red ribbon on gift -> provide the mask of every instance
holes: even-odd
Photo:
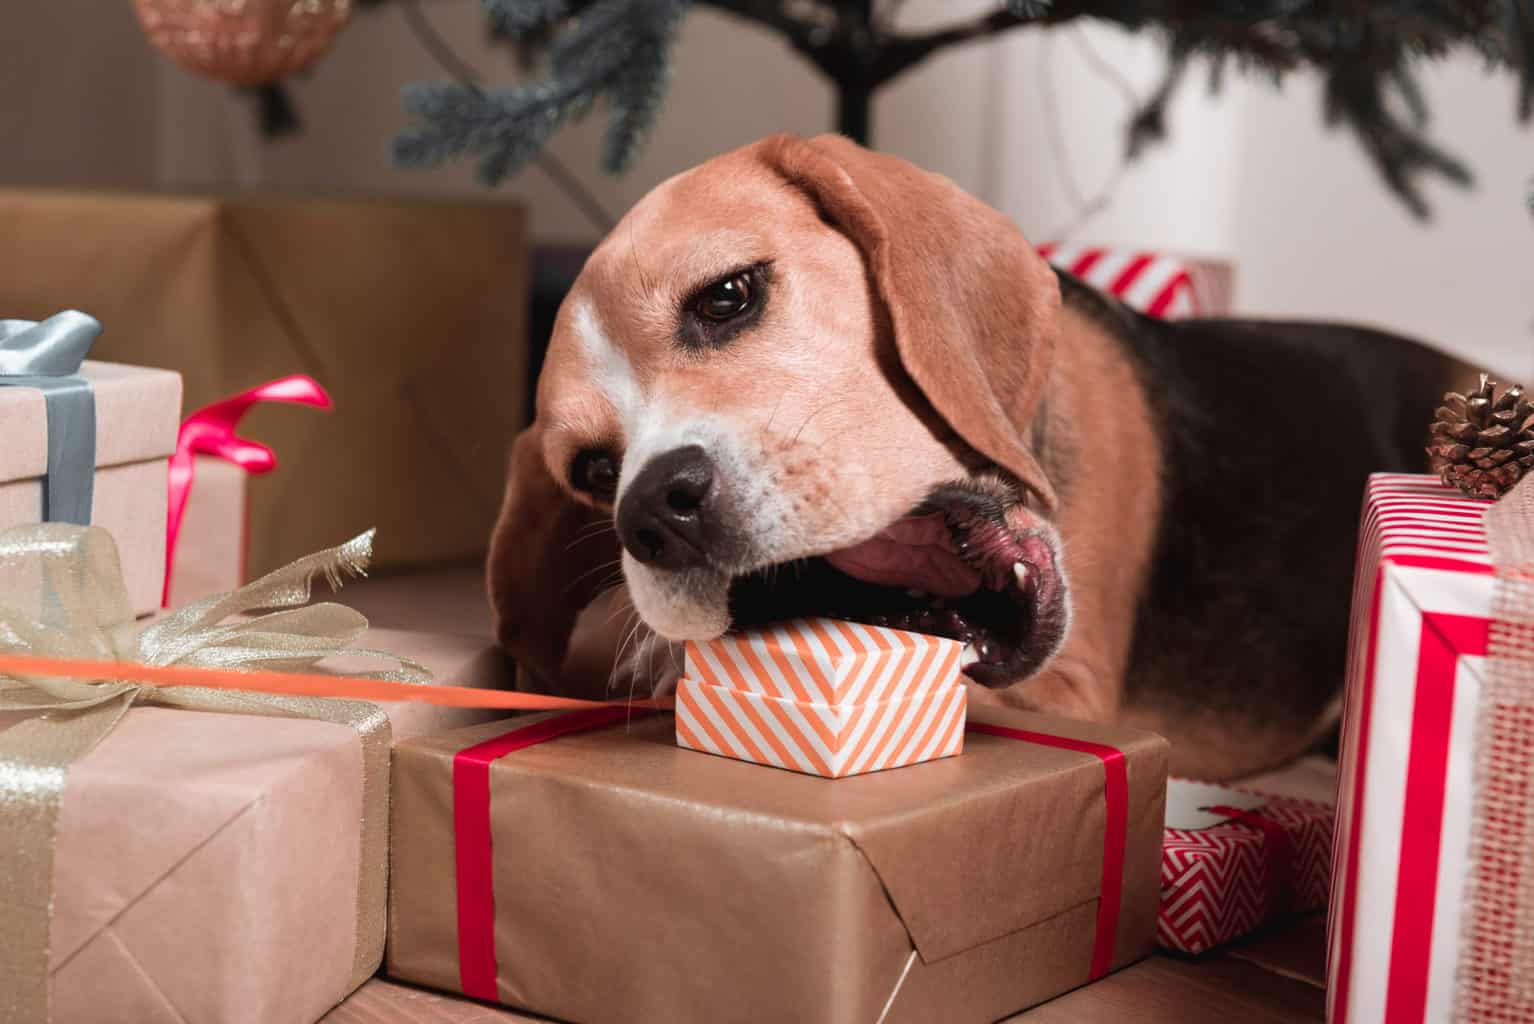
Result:
[[[494,941],[494,897],[489,772],[493,762],[509,754],[564,735],[608,726],[644,714],[619,705],[570,712],[526,725],[456,753],[453,765],[453,787],[460,984],[464,995],[487,1001],[498,1001],[497,980],[498,969]]]
[[[1124,867],[1126,860],[1128,803],[1127,763],[1123,752],[1111,746],[1084,740],[972,721],[967,724],[967,731],[1008,738],[1091,755],[1100,759],[1104,769],[1105,823],[1100,891],[1089,979],[1094,981],[1106,975],[1112,969],[1122,897]]]
[[[181,525],[195,475],[195,455],[205,454],[232,462],[252,474],[266,474],[277,467],[276,455],[269,447],[236,435],[236,428],[251,407],[262,402],[280,402],[305,405],[329,411],[332,405],[329,395],[317,381],[307,375],[292,375],[277,379],[208,405],[191,414],[181,425],[175,450],[169,463],[167,532],[165,581],[162,592],[162,607],[169,607],[172,572]]]
[[[453,766],[453,785],[460,991],[475,999],[498,1001],[497,964],[494,939],[493,837],[491,833],[489,772],[492,764],[501,757],[565,735],[613,725],[631,719],[637,713],[630,707],[606,706],[567,713],[522,726],[456,753]],[[1126,855],[1128,800],[1127,764],[1122,750],[1090,741],[971,721],[966,730],[1092,755],[1104,766],[1106,813],[1101,887],[1088,980],[1097,980],[1111,971],[1118,928]]]

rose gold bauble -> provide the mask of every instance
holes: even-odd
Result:
[[[134,0],[135,11],[153,44],[183,68],[208,77],[241,85],[266,85],[304,69],[324,54],[351,14],[352,0]]]

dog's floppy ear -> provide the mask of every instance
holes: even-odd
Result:
[[[894,157],[869,151],[841,136],[825,135],[809,140],[778,134],[758,144],[761,158],[777,173],[812,197],[823,215],[860,247],[881,300],[887,308],[902,365],[934,408],[966,443],[1019,478],[1049,511],[1056,505],[1055,491],[1028,448],[1029,427],[1047,383],[1055,346],[1060,295],[1055,273],[1007,218],[964,192],[950,180]]]
[[[542,428],[536,423],[520,434],[513,444],[504,501],[492,535],[487,565],[487,589],[494,614],[497,641],[516,659],[519,667],[547,686],[557,683],[578,614],[594,599],[618,568],[619,548],[609,515],[577,502],[566,493],[547,469],[542,450]]]

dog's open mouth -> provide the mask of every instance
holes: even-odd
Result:
[[[942,487],[920,507],[863,543],[819,557],[777,565],[735,579],[730,591],[731,621],[737,628],[804,615],[819,615],[954,638],[969,646],[967,675],[986,686],[1004,686],[1034,673],[1054,652],[1064,634],[1066,610],[1063,581],[1050,531],[1010,498],[962,485]]]

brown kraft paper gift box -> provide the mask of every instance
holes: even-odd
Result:
[[[372,524],[380,529],[375,568],[475,559],[482,554],[499,505],[508,443],[525,416],[527,254],[524,211],[515,204],[412,200],[305,199],[255,195],[169,196],[0,188],[0,308],[6,316],[39,319],[66,307],[86,310],[107,325],[93,352],[94,358],[175,369],[184,375],[186,408],[193,409],[278,376],[307,372],[331,391],[336,409],[327,416],[297,416],[259,407],[246,418],[244,432],[282,453],[282,472],[251,481],[249,571],[253,578]]]
[[[137,1024],[308,1024],[349,994],[357,939],[362,756],[359,735],[347,726],[314,720],[142,707],[132,709],[98,747],[69,768],[56,836],[50,961],[52,1022],[122,1021]],[[507,686],[500,654],[474,638],[371,629],[358,643],[420,660],[446,685]],[[388,715],[394,740],[484,721],[496,713],[399,703],[379,705]],[[354,666],[349,656],[326,663],[340,672]],[[378,668],[359,659],[356,668]]]
[[[709,1021],[873,1022],[990,1021],[1049,998],[1142,956],[1150,949],[1157,907],[1168,744],[1153,734],[977,707],[962,756],[834,781],[679,749],[670,714],[607,722],[521,747],[529,735],[560,731],[561,716],[535,716],[413,740],[394,754],[388,971],[396,977],[583,1023]],[[1099,933],[1105,890],[1110,770],[1099,755],[975,730],[1045,734],[1120,752],[1118,906]]]

